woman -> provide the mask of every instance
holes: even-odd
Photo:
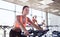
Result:
[[[29,6],[24,6],[22,11],[22,15],[17,16],[17,19],[13,29],[11,29],[10,33],[10,37],[27,37],[28,34],[29,36],[29,32],[25,29],[27,28],[25,28],[27,23],[30,22],[32,26],[39,30],[42,30],[42,28],[33,23],[27,16],[27,15],[29,12]],[[25,36],[22,36],[21,34],[21,30],[23,30],[25,35]]]
[[[36,21],[37,16],[33,16],[32,21],[34,24],[38,25],[37,20]]]
[[[47,24],[46,26],[45,20],[43,20],[42,25],[43,30],[46,30],[47,28]]]

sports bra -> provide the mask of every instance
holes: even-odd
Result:
[[[18,21],[16,21],[15,24],[15,28],[20,28],[20,25]],[[25,28],[26,26],[26,25],[28,21],[28,20],[26,16],[26,20],[24,24],[23,25]],[[19,15],[20,20],[18,20],[22,23],[24,22],[21,20],[23,20],[21,15],[20,17]]]

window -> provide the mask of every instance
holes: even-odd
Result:
[[[15,8],[15,4],[9,3],[10,2],[0,1],[0,10],[1,8],[4,9],[13,10],[14,12]]]
[[[16,5],[16,15],[21,15],[22,14],[22,10],[23,6],[19,5]]]
[[[14,12],[5,10],[1,10],[0,8],[0,25],[5,25],[12,26],[13,25],[15,20],[15,16]]]
[[[37,16],[37,20],[40,25],[42,21],[44,19],[46,19],[46,13],[45,12],[33,9],[32,10],[32,16],[36,15]]]

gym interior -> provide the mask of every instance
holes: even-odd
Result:
[[[0,0],[0,37],[9,37],[9,32],[10,32],[10,30],[13,28],[14,25],[14,22],[15,22],[16,18],[17,15],[22,15],[21,11],[22,12],[22,8],[23,8],[23,6],[25,6],[26,5],[29,6],[29,14],[26,16],[29,17],[32,20],[32,18],[34,16],[38,17],[36,18],[38,24],[36,25],[41,26],[43,28],[43,30],[47,30],[45,33],[36,30],[36,29],[28,24],[26,24],[26,29],[31,31],[32,30],[32,33],[31,34],[29,34],[29,36],[26,37],[34,37],[35,36],[35,37],[60,37],[60,0]],[[46,24],[46,26],[44,26],[42,25],[43,19],[45,22],[44,22]],[[36,33],[34,34],[34,33]],[[35,35],[35,34],[37,34]],[[48,30],[47,29],[48,29]],[[36,32],[35,31],[36,31]]]

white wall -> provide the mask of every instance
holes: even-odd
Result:
[[[59,25],[60,23],[60,16],[59,16],[52,14],[48,14],[48,17],[50,21],[49,20],[50,24],[51,25]]]

